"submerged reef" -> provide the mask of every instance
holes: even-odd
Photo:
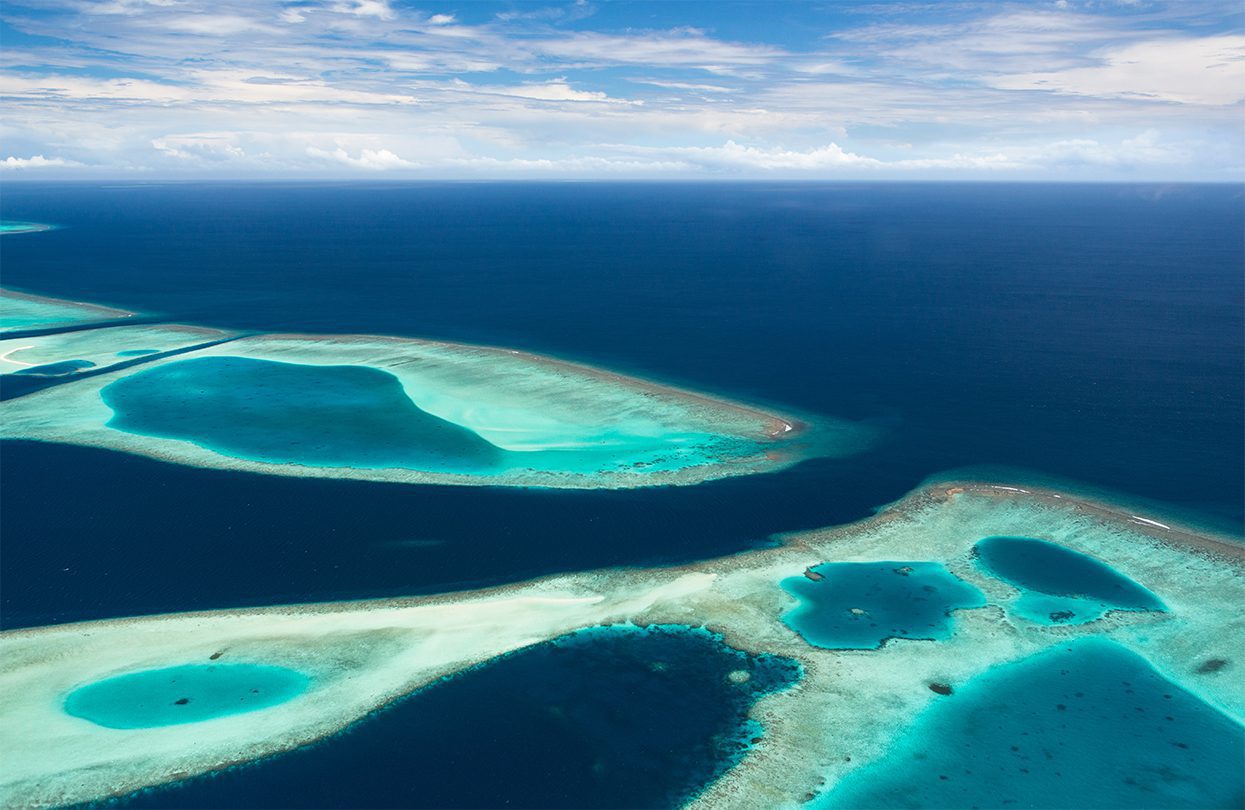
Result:
[[[1013,611],[1027,619],[1047,624],[1080,623],[1097,619],[1110,610],[1156,611],[1164,609],[1162,602],[1152,593],[1095,558],[1052,543],[1033,538],[996,536],[983,539],[973,547],[977,559],[987,572],[1021,589],[1021,596],[1009,605]]]
[[[581,488],[620,488],[697,482],[780,469],[810,456],[852,456],[871,441],[872,430],[854,423],[819,420],[815,425],[758,408],[545,357],[508,350],[374,336],[293,336],[265,335],[222,341],[169,356],[139,357],[120,369],[14,399],[3,404],[3,437],[67,442],[118,450],[191,465],[276,474],[405,482]],[[161,345],[159,327],[140,327],[125,341],[131,346]],[[123,349],[112,339],[109,350]]]
[[[0,739],[0,805],[40,806],[97,800],[267,757],[323,739],[315,760],[322,769],[358,761],[353,734],[332,736],[354,723],[370,724],[369,713],[441,679],[503,655],[580,630],[605,625],[703,625],[735,649],[798,661],[803,675],[793,687],[759,696],[748,715],[759,729],[734,766],[703,788],[691,804],[708,807],[794,806],[805,801],[849,802],[873,765],[901,755],[913,730],[929,723],[967,723],[979,702],[1007,698],[996,737],[1008,747],[983,743],[974,751],[999,767],[1029,767],[1034,785],[1054,773],[1013,759],[1008,729],[1033,721],[1026,711],[1056,718],[1041,733],[1053,755],[1081,750],[1073,733],[1105,736],[1098,718],[1071,703],[1081,691],[1128,728],[1121,714],[1145,709],[1145,734],[1112,737],[1104,772],[1150,762],[1140,786],[1157,773],[1188,774],[1193,781],[1164,782],[1161,789],[1219,801],[1245,714],[1245,683],[1235,676],[1245,635],[1245,547],[1229,540],[1160,525],[1140,525],[1108,505],[981,484],[941,484],[920,491],[861,524],[789,535],[779,546],[671,569],[619,569],[562,575],[504,588],[429,597],[133,618],[0,633],[0,726],[15,731]],[[955,614],[955,632],[935,642],[894,638],[877,649],[828,649],[811,645],[783,624],[791,600],[781,583],[814,565],[919,559],[977,588],[985,597]],[[241,662],[293,669],[309,678],[307,691],[259,711],[154,728],[111,729],[66,713],[65,698],[83,685],[130,673],[212,662]],[[1085,624],[1049,625],[1013,620],[1004,608],[1016,589],[982,572],[972,548],[979,537],[1031,535],[1104,562],[1148,592],[1163,594],[1165,611],[1115,611]],[[1014,662],[1053,660],[1085,643],[1104,661],[1058,665],[1070,673],[1017,701],[1005,688]],[[1107,778],[1091,797],[1100,806],[1135,804],[1137,785]],[[740,665],[727,678],[742,685],[759,674]],[[924,770],[912,789],[929,787]]]
[[[1091,637],[1055,647],[1018,662],[1004,665],[968,681],[953,701],[939,701],[923,712],[881,760],[850,775],[818,808],[958,807],[1175,808],[1239,807],[1245,797],[1242,770],[1245,759],[1245,727],[1156,671],[1145,659],[1116,644]]]
[[[952,632],[952,610],[981,607],[986,603],[980,591],[949,573],[943,565],[937,563],[880,561],[868,563],[827,563],[808,569],[804,575],[782,579],[781,587],[799,599],[799,604],[783,616],[783,620],[811,644],[829,649],[875,649],[891,638],[938,640]]]

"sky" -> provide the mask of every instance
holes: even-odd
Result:
[[[4,179],[108,178],[707,179],[1204,180],[1245,180],[1245,5],[1234,0],[1050,0],[1046,2],[701,2],[298,0],[7,0],[0,8],[0,169]]]

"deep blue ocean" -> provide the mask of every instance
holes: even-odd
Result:
[[[188,468],[99,450],[23,442],[0,445],[0,622],[6,628],[157,612],[426,593],[520,580],[557,571],[688,561],[772,544],[774,534],[858,520],[934,475],[963,466],[998,465],[1117,493],[1237,534],[1245,522],[1245,196],[1236,185],[713,184],[6,185],[0,210],[4,218],[55,223],[59,230],[3,238],[1,283],[19,290],[134,309],[176,322],[249,330],[392,334],[502,345],[552,354],[733,397],[869,422],[883,431],[878,445],[854,459],[808,461],[786,471],[689,487],[607,492],[416,486],[275,477]],[[410,803],[398,772],[420,761],[400,758],[381,776],[351,768],[406,740],[424,710],[462,721],[438,749],[480,794],[446,792],[468,804],[591,804],[622,788],[593,789],[595,775],[647,758],[647,727],[619,734],[598,757],[555,777],[578,789],[550,798],[547,771],[507,767],[529,745],[576,753],[599,725],[634,702],[611,680],[566,702],[556,688],[530,696],[531,721],[496,730],[488,712],[461,713],[495,691],[486,671],[431,690],[294,759],[276,758],[175,799],[191,806],[262,803],[253,791],[332,769],[339,804]],[[631,678],[609,645],[578,651],[578,665]],[[496,664],[502,681],[541,678],[521,668],[549,651]],[[633,802],[661,804],[686,787],[663,785]],[[710,655],[689,651],[688,665],[711,667]]]
[[[1245,198],[1237,185],[707,184],[174,185],[98,186],[7,184],[3,217],[54,223],[60,230],[3,238],[1,281],[11,288],[161,314],[171,320],[240,329],[392,334],[497,344],[540,351],[742,398],[876,423],[885,436],[873,450],[850,460],[808,462],[786,472],[682,488],[603,492],[446,488],[279,478],[194,469],[83,448],[10,442],[0,452],[1,606],[4,627],[188,609],[418,593],[518,580],[554,571],[687,560],[756,547],[775,533],[852,521],[899,497],[930,475],[965,465],[1008,465],[1163,502],[1240,531],[1245,487]]]

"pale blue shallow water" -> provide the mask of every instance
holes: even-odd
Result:
[[[815,581],[804,575],[782,579],[781,587],[800,601],[798,605],[783,616],[783,621],[812,645],[838,649],[874,649],[892,638],[939,640],[948,637],[953,630],[952,610],[984,606],[984,597],[975,587],[955,577],[940,563],[883,561],[866,563],[827,563],[811,568],[822,579]]]
[[[249,663],[191,664],[125,674],[81,686],[66,697],[64,709],[67,713],[108,728],[135,729],[192,723],[259,710],[283,703],[303,693],[311,683],[309,676],[289,668]]]
[[[1008,606],[1011,611],[1031,621],[1043,624],[1085,623],[1099,618],[1110,610],[1157,611],[1165,609],[1163,603],[1157,596],[1102,561],[1050,542],[1032,538],[996,536],[983,539],[974,547],[975,557],[987,572],[1021,589],[1021,595]]]
[[[914,722],[884,758],[852,774],[814,805],[819,810],[876,808],[1240,808],[1245,800],[1241,769],[1245,758],[1245,727],[1158,673],[1146,660],[1119,645],[1101,639],[1085,639],[1058,646],[1016,663],[996,668],[940,698]]]

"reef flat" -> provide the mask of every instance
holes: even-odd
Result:
[[[873,437],[870,428],[844,421],[818,420],[816,425],[747,405],[520,351],[376,336],[261,335],[242,338],[169,358],[156,358],[124,372],[100,375],[4,403],[4,437],[66,442],[123,451],[190,465],[285,475],[407,482],[584,488],[615,488],[692,483],[779,469],[811,456],[846,456],[861,451]]]
[[[0,633],[0,726],[21,731],[5,743],[0,803],[42,805],[101,798],[266,756],[327,736],[403,693],[502,653],[588,627],[621,623],[705,626],[736,649],[791,658],[803,666],[799,684],[758,700],[750,715],[765,731],[739,764],[707,788],[693,803],[708,807],[793,807],[813,798],[833,799],[835,786],[887,757],[927,712],[972,692],[979,677],[1081,639],[1111,642],[1184,691],[1190,706],[1222,715],[1227,728],[1238,728],[1245,715],[1245,683],[1236,675],[1245,658],[1245,549],[1238,543],[1113,510],[1110,505],[996,485],[945,483],[923,489],[860,524],[787,536],[781,546],[671,569],[613,570],[568,575],[492,590],[427,598],[149,617]],[[874,563],[897,560],[937,563],[985,597],[955,610],[951,633],[934,640],[892,638],[876,649],[835,650],[811,645],[781,620],[796,601],[780,583],[803,572],[811,581],[824,563]],[[147,729],[108,729],[65,713],[65,696],[87,684],[132,672],[217,660],[286,667],[309,678],[308,691],[268,709],[190,724]],[[1095,558],[1162,600],[1163,610],[1114,611],[1082,624],[1041,624],[1007,611],[1018,589],[984,571],[973,555],[976,542],[995,535],[1036,538]],[[1200,779],[1221,760],[1175,747],[1150,752],[1152,761]],[[1111,785],[1104,783],[1087,805],[1112,803]]]
[[[146,356],[158,354],[226,338],[230,333],[219,330],[188,326],[151,324],[120,326],[79,331],[67,331],[21,338],[0,339],[0,374],[26,374],[56,376],[86,369],[102,370]],[[58,371],[57,366],[65,366],[65,371]]]
[[[136,313],[88,303],[70,301],[27,294],[0,288],[0,337],[9,332],[76,327],[122,320],[133,317]]]

